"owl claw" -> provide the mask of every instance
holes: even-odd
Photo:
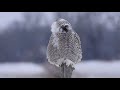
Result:
[[[72,62],[72,61],[68,59],[63,62],[66,63],[66,64],[68,68],[71,64],[72,67],[74,67],[74,62]]]

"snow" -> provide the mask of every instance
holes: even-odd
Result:
[[[120,77],[120,69],[119,71],[120,67],[120,61],[108,62],[103,62],[91,61],[87,62],[89,61],[85,62],[83,62],[76,65],[75,68],[75,72],[73,73],[73,77],[78,77],[91,78],[95,77],[94,78],[96,77],[101,78],[105,78],[114,77],[112,78]]]
[[[39,73],[44,74],[45,73],[45,69],[41,66],[31,63],[3,63],[5,64],[0,64],[0,77],[14,77],[19,76],[19,77],[23,75],[23,76],[27,76],[26,75],[28,76],[33,75],[38,75]]]
[[[81,61],[80,63],[75,65],[75,70],[73,71],[72,78],[120,78],[120,61],[106,62],[91,61],[87,61],[85,62]],[[47,68],[49,69],[51,68],[53,71],[53,68],[50,67],[45,65],[36,64],[32,63],[2,63],[4,64],[0,64],[0,78],[19,78],[23,77],[27,78],[31,77],[29,78],[52,78],[50,77],[56,78],[56,75],[53,75],[53,72],[49,70],[45,69]],[[57,72],[59,71],[54,71]]]

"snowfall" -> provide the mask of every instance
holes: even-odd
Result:
[[[57,78],[55,74],[57,74],[57,70],[56,72],[54,68],[53,67],[52,69],[50,65],[41,64],[43,65],[40,64],[30,63],[20,62],[22,63],[4,63],[0,64],[0,78]],[[120,61],[107,62],[93,61],[86,61],[85,63],[85,61],[75,65],[75,70],[73,71],[72,78],[120,78]]]

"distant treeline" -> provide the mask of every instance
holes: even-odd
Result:
[[[42,20],[44,15],[40,12],[41,13],[25,12],[27,13],[23,13],[23,21],[15,21],[3,30],[1,31],[4,31],[0,33],[0,62],[22,62],[20,61],[31,62],[41,63],[45,61],[46,61],[46,50],[50,35],[51,35],[51,31],[50,30],[51,27],[47,22],[45,27],[40,25],[40,21]],[[114,29],[115,30],[110,30],[107,28],[106,28],[104,24],[94,23],[92,22],[96,22],[95,16],[100,14],[98,13],[92,12],[86,13],[82,14],[84,13],[73,12],[75,13],[67,12],[58,12],[54,13],[53,14],[53,20],[57,19],[58,18],[62,18],[66,19],[72,24],[73,28],[79,35],[81,39],[83,55],[83,60],[97,59],[106,60],[119,59],[120,57],[120,26],[118,23],[116,26]],[[114,17],[109,17],[112,18],[114,21]]]

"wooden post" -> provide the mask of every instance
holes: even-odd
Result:
[[[74,68],[70,65],[71,66],[67,66],[66,63],[62,63],[61,68],[60,66],[61,70],[60,69],[61,73],[61,78],[71,78],[72,74],[72,73],[75,68]]]

